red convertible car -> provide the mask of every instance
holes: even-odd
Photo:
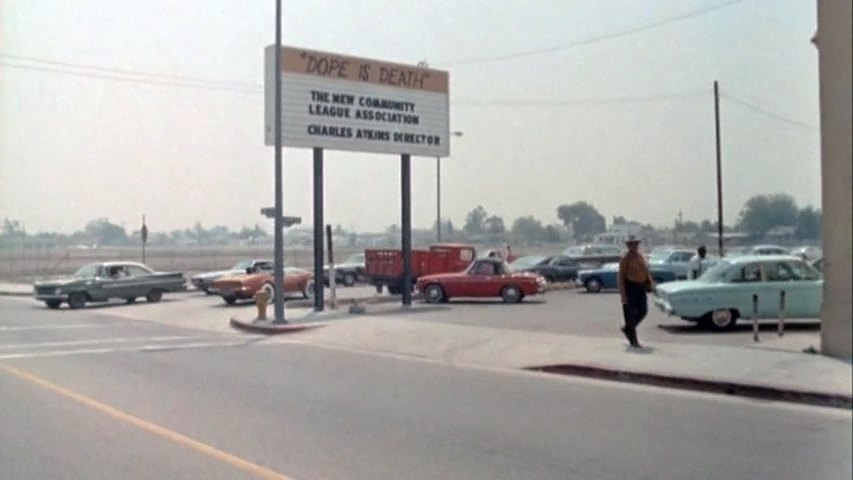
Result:
[[[483,298],[498,297],[507,303],[514,303],[519,302],[526,296],[544,292],[546,284],[544,277],[530,272],[513,272],[501,259],[491,258],[482,258],[474,261],[462,272],[437,274],[420,277],[417,282],[416,289],[423,294],[425,300],[429,303],[439,303],[455,297],[466,297]]]

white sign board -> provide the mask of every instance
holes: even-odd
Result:
[[[317,147],[338,150],[437,157],[449,155],[449,120],[448,73],[444,71],[283,46],[281,53],[282,83],[282,141],[284,146],[310,148]],[[265,51],[265,144],[274,146],[275,64],[275,46],[268,46]]]

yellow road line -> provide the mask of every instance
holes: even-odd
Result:
[[[211,446],[137,417],[110,406],[47,381],[28,372],[5,365],[0,364],[0,369],[14,376],[53,391],[67,398],[143,430],[196,451],[249,473],[265,480],[294,480],[289,477],[262,466],[255,464],[236,456],[217,449]]]

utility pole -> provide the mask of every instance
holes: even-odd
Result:
[[[719,92],[718,83],[715,79],[713,86],[714,94],[715,128],[716,148],[716,178],[717,188],[718,244],[718,253],[720,257],[724,257],[723,224],[723,208],[722,185],[721,152],[720,114],[719,103]]]
[[[146,245],[148,237],[148,230],[145,218],[145,213],[142,216],[142,224],[140,232],[141,236],[142,246],[142,263],[144,264],[146,261]]]

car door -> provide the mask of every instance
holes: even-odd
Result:
[[[565,256],[556,256],[550,262],[555,270],[555,279],[559,281],[569,281],[577,278],[578,266],[573,260]]]
[[[477,262],[468,270],[466,275],[453,278],[453,280],[456,284],[456,296],[471,297],[482,297],[492,295],[489,291],[493,286],[495,275],[494,263],[485,261]]]
[[[126,298],[130,296],[131,291],[130,284],[130,275],[125,265],[117,265],[113,264],[104,266],[104,275],[96,281],[90,290],[90,296],[95,300],[105,300],[111,298]]]
[[[690,268],[690,262],[693,256],[693,252],[689,251],[683,251],[679,252],[676,252],[673,259],[673,267],[672,269],[678,278],[689,278]]]
[[[735,308],[739,311],[742,318],[747,319],[751,318],[753,314],[753,295],[757,295],[758,303],[758,318],[765,318],[772,317],[776,311],[774,304],[778,306],[778,294],[774,299],[773,288],[765,280],[766,276],[761,262],[751,262],[738,265],[731,273],[731,287],[724,295],[726,300],[720,303],[720,307],[729,306]]]
[[[86,291],[93,300],[106,300],[112,293],[116,287],[114,279],[110,277],[107,269],[102,266],[99,266],[93,279],[86,288]]]
[[[820,316],[822,297],[822,283],[819,276],[802,262],[796,261],[781,261],[765,262],[764,266],[767,274],[767,280],[772,289],[771,294],[776,300],[777,305],[775,315],[778,316],[781,303],[781,293],[785,291],[785,318],[816,318]]]
[[[126,268],[127,275],[123,282],[123,297],[129,298],[134,297],[139,297],[147,295],[151,289],[155,284],[149,271],[141,267],[134,265],[128,265]]]

